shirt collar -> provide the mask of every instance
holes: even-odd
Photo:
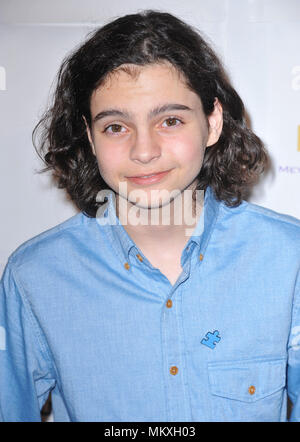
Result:
[[[111,190],[110,192],[106,193],[107,201],[97,213],[96,220],[104,229],[109,238],[111,245],[122,262],[128,262],[131,249],[134,248],[139,249],[124,228],[116,214],[115,195]],[[213,190],[209,187],[206,188],[204,199],[204,206],[197,225],[189,239],[185,248],[189,248],[191,243],[195,243],[199,246],[201,253],[204,253],[217,219],[220,203],[215,197]]]

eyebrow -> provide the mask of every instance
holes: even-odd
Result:
[[[193,112],[194,110],[187,106],[182,104],[172,103],[168,103],[155,108],[151,110],[148,114],[148,120],[164,112],[180,110],[191,111]],[[108,116],[115,116],[122,117],[128,119],[132,118],[132,114],[131,114],[124,110],[118,109],[108,109],[98,113],[94,118],[93,120],[94,124],[95,122]]]

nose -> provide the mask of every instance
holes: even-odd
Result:
[[[137,132],[136,136],[133,142],[130,153],[130,159],[133,161],[142,163],[146,164],[153,161],[161,156],[161,148],[155,136],[148,130],[147,130]]]

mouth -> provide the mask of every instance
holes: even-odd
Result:
[[[130,181],[137,184],[149,184],[156,183],[163,179],[171,170],[170,168],[170,170],[159,172],[150,173],[146,175],[140,175],[132,177],[125,177]]]

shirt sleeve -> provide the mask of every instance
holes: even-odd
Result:
[[[298,279],[296,285],[291,329],[288,347],[288,359],[287,382],[288,394],[293,406],[289,421],[294,422],[300,422],[300,271],[298,274]]]
[[[37,321],[24,294],[21,289],[20,284],[17,284],[12,263],[8,262],[3,273],[0,285],[0,421],[7,422],[30,422],[41,421],[40,411],[48,396],[49,391],[55,386],[55,378],[45,346],[41,336]]]

